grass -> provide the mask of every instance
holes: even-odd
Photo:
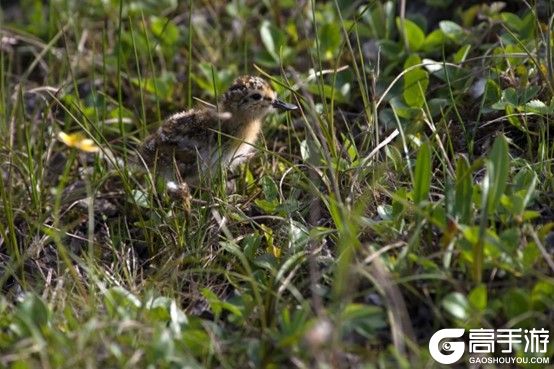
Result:
[[[554,60],[552,56],[552,4],[511,2],[503,9],[485,3],[461,8],[445,0],[399,17],[404,1],[361,4],[342,1],[215,2],[137,1],[88,2],[27,0],[2,6],[0,57],[0,162],[0,368],[387,368],[442,367],[430,357],[427,345],[432,334],[441,328],[553,328],[554,278],[554,190],[552,128],[554,109]],[[266,76],[282,98],[302,106],[299,112],[275,115],[266,120],[255,158],[195,194],[189,215],[183,202],[169,197],[158,180],[128,164],[138,144],[171,113],[193,105],[196,99],[212,102],[242,72]],[[521,345],[516,345],[513,356],[532,357]],[[554,346],[550,345],[539,357],[552,357]],[[467,353],[458,366],[467,366]],[[522,363],[520,367],[546,367]]]

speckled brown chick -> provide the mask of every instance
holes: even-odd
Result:
[[[205,107],[177,113],[169,117],[156,132],[147,137],[139,149],[139,153],[146,165],[155,173],[162,176],[168,181],[182,181],[194,186],[201,178],[218,173],[213,170],[220,164],[225,168],[231,168],[249,158],[261,129],[262,120],[274,109],[295,110],[297,106],[278,100],[276,94],[264,79],[253,76],[243,76],[236,79],[231,86],[223,95],[217,107]]]

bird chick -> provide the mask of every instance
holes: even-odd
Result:
[[[147,166],[168,181],[177,181],[195,185],[201,179],[217,173],[216,169],[219,164],[226,168],[231,168],[249,158],[260,131],[263,119],[274,109],[291,110],[297,109],[297,106],[279,100],[269,84],[261,78],[252,76],[243,76],[236,79],[231,86],[223,95],[217,107],[208,107],[180,112],[169,117],[156,132],[147,137],[138,151]]]

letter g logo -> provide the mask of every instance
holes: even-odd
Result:
[[[440,341],[446,338],[457,338],[462,336],[466,330],[462,329],[451,329],[443,329],[436,332],[431,338],[429,342],[429,350],[432,357],[438,362],[442,364],[450,364],[454,363],[460,359],[464,353],[465,349],[465,343],[457,341],[451,342],[447,341],[442,343],[439,348]],[[449,354],[442,354],[440,349],[450,352]]]

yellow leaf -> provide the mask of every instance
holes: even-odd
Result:
[[[282,252],[280,247],[273,245],[272,245],[267,248],[267,251],[270,253],[275,257],[278,258],[280,258]]]
[[[82,151],[90,153],[98,152],[99,150],[98,146],[96,146],[93,140],[85,137],[82,133],[78,132],[76,133],[68,134],[64,132],[59,132],[58,137],[59,140],[69,147],[76,148]]]

